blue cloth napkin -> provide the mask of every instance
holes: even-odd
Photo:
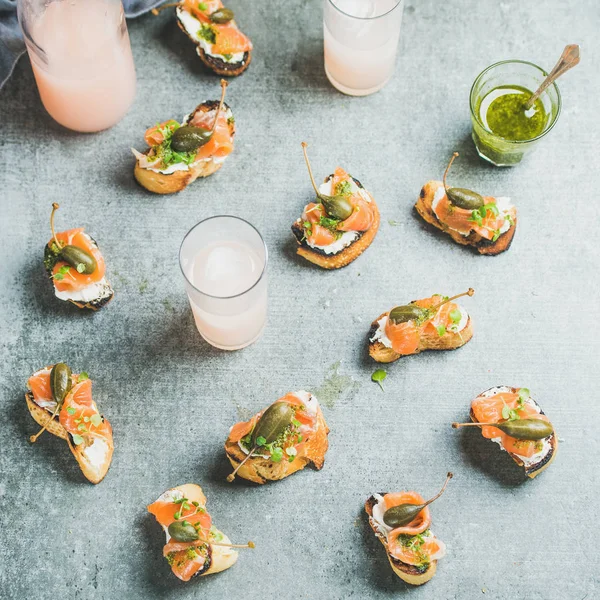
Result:
[[[26,51],[21,32],[17,19],[17,0],[0,0],[0,90],[11,75],[20,56]],[[147,12],[165,0],[122,0],[127,18],[135,18]]]

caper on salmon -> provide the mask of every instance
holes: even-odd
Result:
[[[234,470],[227,478],[227,482],[232,482],[235,478],[237,472],[259,447],[263,447],[273,443],[281,436],[292,423],[294,418],[295,412],[291,405],[287,402],[282,401],[273,404],[267,408],[259,419],[252,432],[251,437],[251,449],[246,456],[237,466]]]
[[[354,208],[353,206],[346,196],[338,195],[331,196],[320,193],[315,181],[307,154],[306,150],[307,146],[306,142],[302,142],[302,146],[305,160],[313,188],[319,201],[323,204],[324,209],[329,216],[342,221],[348,218],[353,214]]]
[[[403,323],[413,320],[420,320],[426,315],[427,311],[415,304],[409,304],[395,307],[390,312],[388,319],[396,324]]]
[[[179,127],[173,134],[171,138],[171,148],[178,152],[193,152],[210,141],[214,131],[190,125],[184,125],[186,126]]]
[[[90,253],[83,249],[73,245],[65,245],[60,252],[60,257],[66,262],[73,267],[80,273],[85,274],[90,274],[94,273],[97,267],[97,261]]]
[[[184,125],[175,130],[170,140],[172,149],[178,152],[194,152],[209,142],[213,136],[223,107],[227,85],[226,81],[222,78],[221,83],[222,92],[218,108],[214,120],[213,125],[211,129],[190,125]]]
[[[89,252],[82,248],[70,244],[62,245],[57,238],[54,227],[54,216],[56,211],[59,207],[59,204],[53,202],[50,220],[50,225],[53,237],[58,250],[58,257],[82,274],[93,274],[97,268],[97,262],[94,256]]]
[[[454,206],[467,210],[475,210],[482,207],[485,203],[483,196],[471,190],[464,188],[448,188],[446,182],[448,172],[455,158],[459,156],[459,152],[454,152],[445,171],[443,178],[443,184],[447,197]]]
[[[226,8],[222,8],[215,11],[210,14],[210,20],[215,23],[220,24],[224,24],[228,23],[234,19],[234,12],[230,9]]]
[[[199,539],[199,534],[195,527],[187,521],[183,520],[184,521],[175,521],[168,526],[168,533],[171,538],[178,542],[192,542]]]
[[[350,217],[354,210],[352,205],[346,197],[338,195],[339,196],[329,196],[321,194],[317,192],[317,195],[328,215],[334,218],[342,221]]]
[[[52,368],[50,374],[50,385],[53,398],[58,404],[62,405],[66,396],[72,388],[72,372],[69,366],[64,363],[57,363]]]
[[[267,408],[259,420],[252,433],[252,445],[256,446],[258,438],[264,438],[263,445],[275,442],[279,437],[291,425],[295,412],[288,402],[276,402]]]
[[[416,504],[405,503],[392,507],[385,511],[383,518],[384,523],[388,526],[394,528],[402,527],[407,525],[415,519],[423,509],[440,497],[444,492],[449,481],[454,475],[449,472],[441,490],[433,497],[424,503],[416,505]]]
[[[421,307],[413,303],[411,304],[398,306],[393,308],[388,315],[388,319],[395,324],[405,323],[411,321],[421,322],[434,316],[438,309],[443,305],[464,296],[473,296],[474,292],[472,287],[468,291],[445,299],[431,307]]]
[[[518,440],[531,441],[539,441],[553,434],[554,430],[553,426],[547,421],[540,419],[528,418],[526,419],[518,419],[497,423],[453,423],[452,427],[456,429],[468,426],[476,426],[480,427],[487,426],[492,426],[497,428],[507,435]]]

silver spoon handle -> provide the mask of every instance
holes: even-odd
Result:
[[[526,109],[530,109],[538,98],[556,79],[575,66],[580,62],[580,49],[578,44],[572,44],[566,46],[559,60],[552,70],[536,91],[526,103]]]

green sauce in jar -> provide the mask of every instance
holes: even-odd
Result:
[[[532,94],[531,90],[515,85],[503,85],[495,88],[480,101],[478,109],[480,117],[483,123],[494,135],[510,141],[525,141],[533,139],[540,135],[544,130],[548,120],[548,115],[541,100],[537,98],[531,109],[525,110],[525,104]]]

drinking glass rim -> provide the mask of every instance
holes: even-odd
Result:
[[[545,78],[548,74],[542,67],[531,62],[517,59],[510,59],[499,61],[489,66],[478,74],[472,85],[469,96],[469,100],[471,115],[484,130],[492,135],[496,135],[482,123],[479,117],[475,112],[473,104],[473,95],[475,87],[487,72],[496,67],[506,64],[523,64],[533,67],[541,72]],[[561,93],[555,81],[551,85],[555,89],[557,96],[557,103],[558,107],[555,116],[548,127],[543,130],[539,135],[533,138],[525,140],[508,140],[496,136],[510,144],[516,144],[514,145],[529,143],[538,140],[546,135],[555,125],[561,112],[562,104]]]
[[[395,10],[404,0],[397,0],[395,5],[386,12],[376,16],[370,17],[362,17],[350,14],[346,12],[336,5],[333,0],[328,0],[329,4],[336,10],[340,13],[347,17],[361,21],[373,21],[379,19],[388,15]]]
[[[198,222],[186,233],[181,243],[179,251],[179,266],[186,282],[195,290],[201,294],[208,297],[222,300],[233,299],[244,295],[252,290],[262,279],[266,271],[268,260],[268,249],[263,237],[256,227],[243,218],[232,215],[214,215]],[[199,226],[211,220],[221,218],[231,218],[242,222],[254,229],[258,235],[262,243],[265,253],[263,269],[255,282],[245,290],[237,294],[229,296],[218,296],[206,293],[198,288],[190,281],[185,272],[182,265],[182,251],[184,243],[190,234]]]

